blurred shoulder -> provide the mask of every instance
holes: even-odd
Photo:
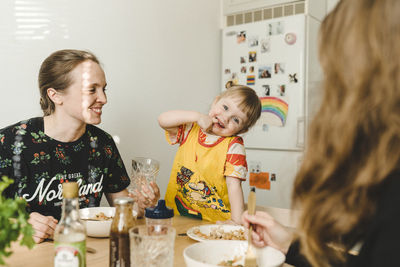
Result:
[[[22,134],[26,131],[33,128],[43,128],[43,117],[36,117],[24,120],[23,120],[5,127],[0,129],[0,134]]]

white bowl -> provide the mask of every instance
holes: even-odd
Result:
[[[80,216],[84,223],[85,223],[87,236],[94,237],[109,237],[112,220],[113,219],[101,221],[89,220],[84,220],[87,219],[95,218],[98,213],[103,212],[105,216],[110,217],[114,217],[115,211],[115,207],[92,207],[90,208],[84,208],[79,210]]]
[[[246,252],[248,244],[247,241],[240,241],[231,240],[227,241],[209,241],[197,243],[186,247],[183,253],[185,262],[187,267],[217,267],[222,261],[233,260],[235,256],[242,256],[241,260],[236,264],[244,264],[244,256]],[[285,257],[283,253],[271,247],[266,247],[262,248],[256,248],[257,260],[258,267],[281,267],[285,260]]]
[[[80,217],[83,221],[85,223],[87,236],[94,237],[109,237],[112,220],[113,219],[101,221],[89,220],[84,220],[87,219],[95,218],[98,213],[103,212],[105,216],[110,217],[114,217],[115,213],[115,207],[91,207],[89,208],[84,208],[79,210]],[[131,212],[136,220],[137,214],[138,213],[134,210]]]

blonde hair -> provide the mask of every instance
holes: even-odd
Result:
[[[245,121],[242,130],[236,134],[246,133],[256,122],[259,118],[261,114],[261,102],[255,91],[249,87],[242,85],[233,85],[231,84],[226,86],[227,90],[223,91],[219,96],[217,96],[216,100],[227,97],[231,97],[240,99],[239,108],[245,113],[247,117],[247,121]]]
[[[41,108],[45,116],[52,114],[55,110],[55,106],[54,104],[47,94],[47,89],[52,88],[61,92],[71,85],[73,81],[69,75],[74,68],[81,63],[87,60],[90,60],[98,64],[100,64],[95,55],[88,51],[74,50],[65,49],[67,50],[60,50],[53,53],[44,60],[40,68],[38,80],[40,93],[40,102]]]
[[[389,174],[399,168],[400,134],[400,45],[400,1],[396,0],[375,1],[369,0],[341,0],[337,6],[323,21],[320,31],[320,59],[324,74],[324,97],[319,111],[311,126],[304,161],[297,175],[293,191],[293,207],[303,209],[298,229],[302,251],[313,266],[327,266],[333,262],[344,262],[346,252],[362,239],[375,212],[381,186]]]

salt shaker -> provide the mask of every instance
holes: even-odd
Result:
[[[159,234],[164,234],[168,231],[168,227],[172,227],[172,218],[174,215],[174,210],[170,208],[166,207],[164,199],[160,199],[156,207],[152,207],[148,208],[145,209],[145,213],[146,223],[149,233],[156,235]]]

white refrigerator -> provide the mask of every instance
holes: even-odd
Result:
[[[256,91],[262,102],[262,110],[261,117],[255,126],[247,133],[243,135],[246,151],[249,170],[249,177],[243,186],[246,199],[249,191],[248,182],[257,186],[257,204],[282,208],[290,208],[291,202],[291,194],[294,178],[301,164],[306,134],[306,128],[320,96],[318,89],[321,76],[319,70],[312,64],[318,64],[316,57],[316,38],[319,22],[302,14],[227,27],[222,31],[222,88],[228,83],[247,85]]]

